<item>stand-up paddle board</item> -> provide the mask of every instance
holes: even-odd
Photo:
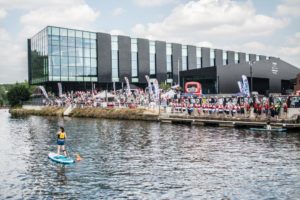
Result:
[[[260,131],[275,132],[284,132],[288,130],[285,128],[273,128],[269,130],[265,128],[250,128],[251,131]]]
[[[64,164],[70,164],[75,162],[71,157],[67,157],[63,155],[59,155],[55,153],[51,152],[48,154],[48,158],[56,162]]]

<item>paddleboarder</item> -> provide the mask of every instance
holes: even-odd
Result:
[[[67,157],[67,154],[65,148],[65,140],[67,137],[67,135],[63,127],[58,128],[61,130],[57,133],[57,154],[60,155],[60,151],[61,149],[66,157]]]

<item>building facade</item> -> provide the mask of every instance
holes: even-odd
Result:
[[[290,89],[291,85],[288,80],[294,77],[300,70],[278,58],[238,52],[220,50],[175,43],[170,43],[162,41],[154,41],[146,39],[112,35],[106,33],[92,32],[48,26],[30,39],[28,39],[28,76],[30,84],[45,85],[47,89],[54,90],[57,88],[57,83],[61,82],[65,90],[84,89],[90,89],[94,84],[98,88],[111,88],[114,86],[118,88],[122,87],[125,81],[123,77],[127,77],[131,83],[141,87],[146,87],[146,74],[152,79],[156,79],[160,82],[183,85],[187,81],[197,81],[202,84],[203,92],[208,94],[217,93],[238,93],[238,88],[237,81],[241,79],[241,75],[245,75],[249,77],[249,81],[253,91],[257,91],[261,93],[270,92],[281,92],[285,89]]]

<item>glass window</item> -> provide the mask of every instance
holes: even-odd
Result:
[[[59,46],[51,46],[50,53],[51,51],[51,55],[60,55],[60,51]]]
[[[91,67],[97,67],[97,60],[93,58],[91,58]]]
[[[114,60],[118,60],[118,51],[112,51],[112,59]]]
[[[83,66],[83,58],[81,57],[76,57],[76,66]]]
[[[97,74],[97,68],[91,68],[91,75],[92,75],[96,76]]]
[[[81,48],[76,48],[76,56],[81,57],[83,57],[83,49]]]
[[[86,48],[90,48],[91,47],[91,43],[90,39],[83,39],[83,46]]]
[[[63,46],[67,46],[68,45],[68,41],[67,36],[60,36],[60,45]]]
[[[246,54],[246,59],[245,57],[246,62],[249,62],[250,61],[250,57],[249,54]]]
[[[61,28],[60,29],[60,36],[67,36],[68,34],[68,33],[67,29]]]
[[[136,38],[132,38],[131,41],[131,51],[133,52],[137,52],[138,51],[137,48],[137,39]]]
[[[166,46],[166,54],[168,55],[172,55],[172,45],[169,43],[167,43]]]
[[[61,47],[61,56],[68,56],[68,48],[66,47]]]
[[[76,75],[76,68],[74,67],[69,67],[69,76],[75,77]]]
[[[256,55],[256,61],[259,61],[260,60],[259,55]]]
[[[90,59],[91,58],[84,58],[84,66],[86,67],[90,67],[91,66]]]
[[[57,35],[58,37],[59,33],[59,28],[55,27],[52,27],[52,35]]]
[[[68,37],[68,46],[71,47],[75,47],[75,37]]]
[[[83,38],[89,39],[90,37],[90,33],[88,32],[83,32]]]
[[[49,35],[53,34],[51,33],[52,29],[52,27],[47,27],[48,32],[48,36]]]
[[[96,38],[96,33],[90,33],[90,38],[92,39],[96,39],[97,37]]]
[[[53,73],[53,76],[60,76],[60,66],[52,66],[53,71],[52,75]]]
[[[90,42],[91,49],[92,48],[96,48],[96,40],[91,39]]]
[[[76,49],[73,47],[68,47],[68,55],[71,56],[76,56]]]
[[[92,68],[88,67],[85,67],[84,70],[84,75],[86,76],[90,76],[91,72],[90,74],[90,69]]]
[[[75,37],[75,30],[68,29],[68,37]]]
[[[91,56],[92,58],[96,58],[97,56],[96,49],[91,49]]]
[[[51,66],[60,66],[60,56],[50,56],[50,62]]]
[[[201,48],[199,47],[197,47],[196,52],[196,58],[197,56],[196,60],[197,64],[197,68],[201,68],[202,66],[202,55]]]
[[[76,47],[83,47],[83,39],[81,38],[77,38],[76,36]]]
[[[234,60],[235,64],[238,64],[239,62],[239,55],[236,51],[234,54]]]
[[[182,45],[182,70],[187,70],[187,46],[186,45]]]
[[[118,50],[118,43],[114,42],[112,44],[112,50]]]
[[[61,76],[63,76],[67,77],[68,75],[68,67],[63,67],[62,65],[61,70]]]
[[[76,66],[76,57],[69,57],[69,66]]]
[[[215,50],[214,49],[210,49],[210,66],[215,66]]]
[[[79,76],[83,76],[84,74],[84,70],[82,66],[77,66],[76,69],[76,75]]]
[[[223,51],[223,65],[227,65],[228,63],[228,53],[225,51]]]
[[[90,48],[84,48],[84,57],[90,57]]]
[[[59,36],[52,35],[51,38],[52,39],[51,44],[54,45],[59,46],[59,42],[60,44],[59,39],[60,41],[59,37]]]
[[[61,66],[68,66],[68,57],[61,57]]]
[[[78,31],[78,29],[75,34],[76,34],[76,37],[82,38],[82,31]]]

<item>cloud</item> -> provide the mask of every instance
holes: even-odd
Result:
[[[134,2],[140,6],[145,6],[143,7],[150,6],[160,6],[165,5],[176,1],[172,0],[133,0]]]
[[[6,13],[7,14],[5,10],[4,9],[0,9],[0,20],[6,17]]]
[[[114,29],[109,32],[111,35],[124,35],[124,32],[118,29]]]
[[[99,14],[100,13],[95,11],[86,4],[80,4],[76,5],[72,5],[68,7],[55,8],[51,9],[47,8],[48,7],[43,7],[33,10],[22,16],[20,20],[22,25],[24,26],[24,30],[28,35],[32,35],[41,29],[49,25],[68,27],[77,28],[83,28],[88,27],[91,23],[95,21]]]
[[[19,82],[24,80],[27,79],[27,63],[26,52],[22,47],[22,46],[17,43],[16,42],[5,29],[1,28],[0,29],[0,69],[2,73],[0,73],[0,84],[3,83],[12,83],[17,81],[18,80]]]
[[[112,11],[112,15],[115,16],[119,16],[123,14],[124,14],[125,10],[123,8],[119,7],[120,8],[116,8]]]
[[[284,16],[288,16],[299,17],[300,15],[300,1],[298,0],[285,0],[283,3],[277,6],[277,11],[276,11],[278,15]]]
[[[14,82],[17,80],[22,80],[27,79],[27,38],[31,37],[43,28],[49,25],[68,27],[84,29],[88,29],[101,13],[93,9],[82,0],[46,0],[42,1],[38,0],[25,0],[27,1],[13,0],[8,1],[4,0],[0,0],[0,20],[3,11],[20,10],[24,13],[20,18],[21,30],[16,36],[12,36],[5,30],[0,28],[0,69],[5,71],[5,77],[2,73],[0,76],[0,82]]]
[[[270,35],[275,31],[284,27],[290,22],[285,19],[277,19],[269,16],[257,14],[251,3],[247,2],[239,2],[228,0],[202,0],[200,1],[191,1],[185,4],[181,4],[174,8],[170,15],[166,17],[161,21],[152,23],[135,25],[132,30],[135,35],[142,37],[170,40],[178,42],[198,43],[204,39],[207,40],[225,40],[241,38],[246,38],[258,36],[266,36]]]

